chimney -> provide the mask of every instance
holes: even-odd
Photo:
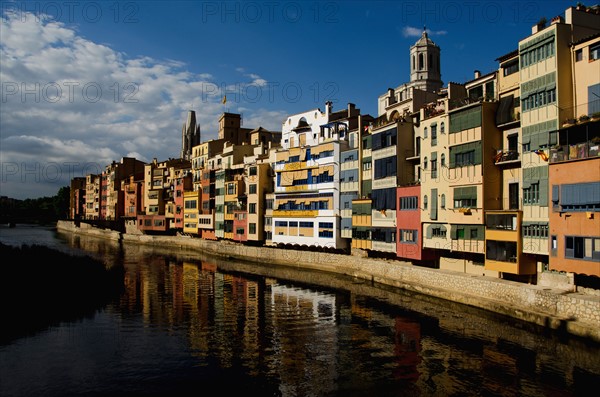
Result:
[[[332,102],[330,101],[326,101],[326,116],[328,117],[332,112]]]
[[[348,112],[347,117],[351,117],[353,113],[353,112],[355,109],[355,104],[351,103],[348,103]]]
[[[481,77],[481,72],[479,70],[475,70],[474,73],[474,78],[476,79],[480,77]]]

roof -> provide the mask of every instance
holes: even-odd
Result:
[[[516,49],[495,59],[496,61],[501,62],[502,62],[515,56],[518,55],[518,49]]]
[[[580,44],[594,39],[598,37],[600,37],[600,32],[598,32],[596,33],[580,39],[574,42],[572,42],[571,41],[570,46],[574,46]]]
[[[424,29],[421,36],[414,45],[415,46],[422,46],[431,45],[436,46],[436,44],[428,37],[426,29],[424,27]]]

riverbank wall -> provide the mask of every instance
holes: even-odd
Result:
[[[515,282],[492,277],[415,266],[408,262],[321,252],[303,251],[260,246],[250,246],[224,240],[216,241],[180,236],[166,236],[136,235],[91,227],[82,222],[79,228],[73,222],[59,221],[56,226],[59,230],[121,241],[127,243],[169,247],[174,250],[193,250],[217,257],[233,259],[251,263],[284,266],[336,273],[416,292],[483,309],[600,343],[600,297],[556,288]]]

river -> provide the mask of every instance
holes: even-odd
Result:
[[[86,254],[102,259],[106,266],[125,266],[125,291],[118,300],[98,309],[93,316],[60,323],[0,345],[0,396],[129,396],[230,395],[243,393],[261,396],[586,396],[600,383],[600,345],[588,341],[560,335],[520,321],[459,304],[337,275],[212,258],[192,251],[162,249],[61,232],[49,227],[19,225],[15,228],[0,227],[0,242],[7,244],[42,244],[71,253]],[[26,291],[13,298],[26,299]]]

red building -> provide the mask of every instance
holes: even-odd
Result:
[[[431,260],[435,258],[435,254],[427,250],[423,251],[423,236],[421,224],[421,213],[419,200],[421,187],[419,184],[415,186],[408,186],[398,187],[396,195],[397,202],[396,221],[397,234],[396,243],[396,254],[398,258],[410,260]]]

